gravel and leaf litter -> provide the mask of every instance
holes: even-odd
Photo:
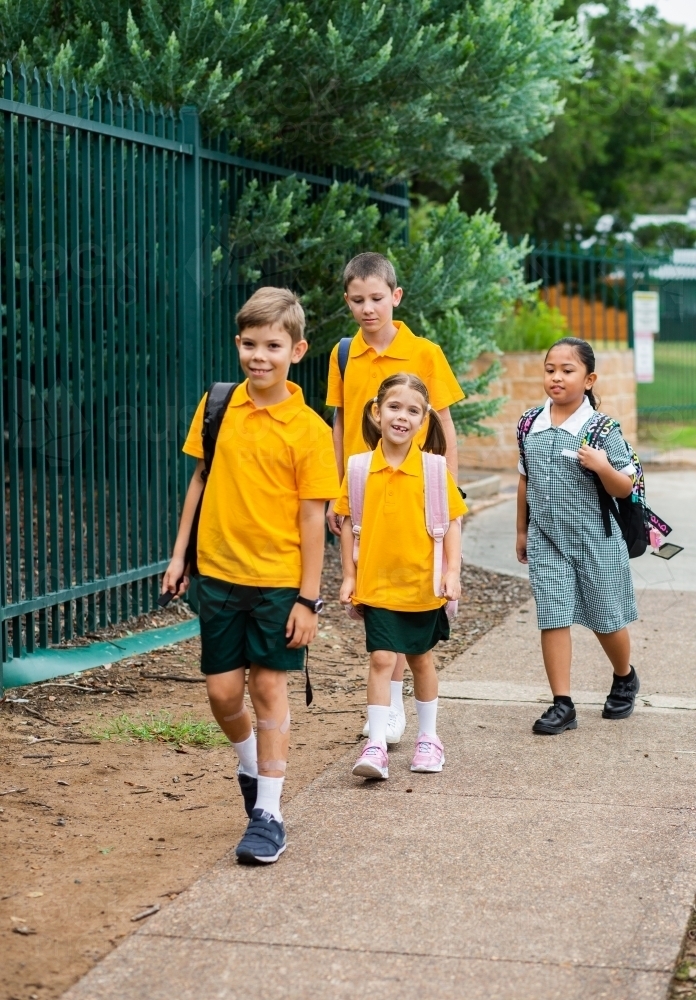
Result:
[[[246,824],[236,780],[236,756],[211,718],[199,666],[200,640],[194,639],[90,671],[8,691],[0,706],[0,854],[3,874],[0,892],[0,997],[56,998],[122,940],[183,891],[237,842]],[[323,589],[328,601],[308,663],[316,700],[308,710],[304,703],[304,674],[290,675],[291,757],[284,797],[287,802],[360,738],[365,712],[366,664],[362,626],[350,620],[334,598],[341,582],[338,548],[328,547]],[[435,651],[440,668],[530,598],[527,581],[463,566],[462,578],[464,594],[450,640]],[[189,615],[187,608],[168,614],[158,613],[117,626],[113,636],[171,623]]]

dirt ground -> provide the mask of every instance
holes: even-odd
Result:
[[[131,740],[94,740],[94,733],[125,712],[135,720],[166,709],[176,721],[186,716],[203,722],[211,719],[198,666],[199,642],[194,640],[79,675],[8,691],[0,707],[0,996],[5,1000],[45,1000],[56,997],[139,925],[135,917],[156,906],[163,907],[236,844],[246,823],[235,775],[237,759],[230,747],[197,748]],[[292,715],[291,754],[284,796],[285,803],[360,739],[365,709],[366,660],[362,627],[350,621],[335,600],[329,602],[309,660],[315,699],[309,710],[304,705],[304,676],[292,674],[290,694]],[[496,575],[468,566],[463,569],[464,596],[450,642],[436,650],[441,667],[530,597],[525,580]],[[330,595],[338,593],[338,549],[329,547],[323,592]],[[174,610],[148,619],[148,626],[180,620],[181,613]]]

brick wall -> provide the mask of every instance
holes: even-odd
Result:
[[[543,353],[507,353],[502,359],[504,372],[490,387],[490,396],[506,396],[507,400],[498,414],[486,422],[494,432],[492,436],[483,437],[469,436],[460,439],[459,462],[463,468],[513,469],[517,463],[516,423],[522,412],[532,406],[544,403],[546,398],[543,387]],[[596,395],[601,399],[600,410],[620,420],[625,438],[635,444],[637,427],[636,388],[633,367],[633,352],[629,350],[596,351],[597,372]],[[474,373],[478,374],[490,365],[493,355],[483,355],[473,366]]]

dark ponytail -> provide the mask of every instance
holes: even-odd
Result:
[[[412,374],[402,372],[389,377],[382,382],[375,397],[371,398],[364,406],[362,418],[362,434],[367,445],[371,450],[375,449],[382,436],[380,428],[373,416],[373,406],[381,407],[390,391],[399,386],[406,386],[420,393],[423,397],[425,410],[429,419],[425,441],[421,450],[445,456],[447,445],[443,426],[438,414],[430,406],[428,390],[421,379]]]
[[[554,349],[559,346],[568,346],[572,348],[577,355],[579,360],[585,368],[588,374],[594,373],[596,369],[596,363],[594,351],[588,342],[579,338],[569,336],[556,341],[547,352],[545,360]],[[599,401],[596,397],[592,389],[585,389],[585,394],[594,410],[598,409]]]

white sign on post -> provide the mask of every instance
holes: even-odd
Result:
[[[659,333],[659,315],[660,311],[659,292],[655,291],[634,291],[633,296],[634,368],[637,383],[654,383],[654,335]]]

